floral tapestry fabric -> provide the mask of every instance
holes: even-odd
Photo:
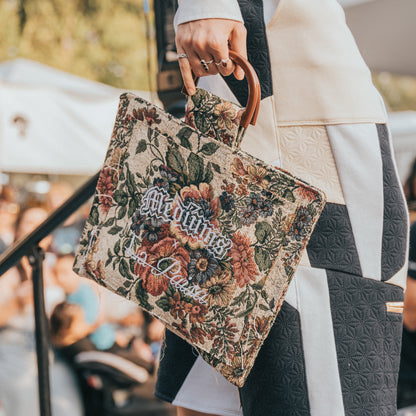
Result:
[[[196,93],[188,98],[186,109],[185,120],[186,124],[198,130],[202,133],[218,140],[231,147],[235,145],[238,129],[244,109],[236,104],[224,100],[202,89],[197,88]]]
[[[243,108],[227,102],[200,89],[188,103],[186,124],[131,93],[122,95],[110,144],[98,183],[90,215],[81,240],[74,266],[78,274],[89,277],[122,296],[134,301],[166,324],[170,329],[193,345],[203,358],[234,384],[242,386],[256,356],[281,306],[287,288],[325,202],[323,193],[283,171],[270,166],[234,147]]]

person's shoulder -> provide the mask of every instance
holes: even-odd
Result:
[[[73,362],[76,355],[82,352],[91,351],[96,351],[97,349],[93,343],[88,337],[84,337],[70,345],[58,348],[61,355],[71,362]]]

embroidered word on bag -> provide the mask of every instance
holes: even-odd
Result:
[[[177,192],[174,199],[170,198],[166,190],[157,186],[153,186],[147,190],[143,196],[140,212],[143,215],[147,215],[165,222],[175,221],[185,233],[201,242],[206,248],[216,259],[220,260],[225,257],[232,245],[232,241],[228,238],[223,236],[217,228],[213,227],[200,204],[196,204],[188,200],[186,205],[183,200]]]
[[[143,252],[138,255],[134,253],[133,248],[135,241],[138,237],[137,235],[133,233],[133,237],[129,245],[126,250],[126,254],[131,258],[135,260],[138,264],[149,268],[154,276],[163,276],[167,278],[173,286],[184,294],[191,297],[202,304],[207,305],[206,298],[209,294],[198,286],[192,284],[182,276],[181,269],[181,265],[179,261],[171,257],[167,257],[160,259],[155,267],[148,263],[147,262],[147,253]],[[176,245],[180,242],[175,241]]]

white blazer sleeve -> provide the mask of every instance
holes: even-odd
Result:
[[[175,31],[179,24],[195,20],[211,18],[220,18],[234,20],[243,22],[243,20],[237,0],[180,0],[178,9],[175,16],[174,21]]]

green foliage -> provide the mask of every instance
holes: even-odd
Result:
[[[187,127],[182,127],[178,133],[177,132],[177,137],[180,139],[181,143],[182,146],[190,150],[192,150],[192,147],[190,142],[189,139],[193,132],[191,128]]]
[[[266,222],[257,222],[255,228],[255,235],[257,239],[260,244],[264,244],[269,236],[273,234],[273,230],[270,224]]]
[[[34,60],[74,74],[121,88],[149,90],[149,76],[147,66],[148,46],[146,42],[146,20],[141,0],[85,0],[81,1],[49,0],[9,0],[0,2],[0,61],[21,57]],[[154,85],[156,54],[153,38],[150,45],[152,66],[152,85]],[[153,33],[153,16],[149,17],[150,25]]]
[[[140,304],[149,311],[151,311],[155,308],[148,303],[149,296],[146,291],[143,287],[141,281],[139,281],[136,286],[136,297]]]
[[[171,308],[170,301],[169,303],[169,298],[166,296],[162,296],[156,301],[156,305],[160,308],[165,312],[168,312]]]
[[[99,215],[97,207],[94,205],[91,210],[90,216],[89,219],[89,223],[94,226],[98,225],[99,221]]]
[[[395,111],[416,110],[416,77],[393,75],[386,72],[374,75],[373,80],[376,86],[382,95],[385,101],[387,106],[390,111]]]
[[[220,146],[213,142],[208,142],[210,143],[206,143],[202,146],[201,151],[203,153],[207,156],[211,156],[212,155],[217,151],[219,147]]]
[[[183,172],[185,168],[185,162],[181,154],[177,149],[173,147],[169,147],[168,149],[167,156],[167,162],[168,166],[176,172],[179,173],[183,173]]]
[[[132,279],[132,275],[131,277],[130,272],[129,266],[126,260],[124,258],[120,260],[119,267],[119,271],[122,276],[127,279]]]
[[[125,192],[118,189],[114,192],[114,199],[120,206],[125,207],[128,203],[128,194]]]
[[[259,267],[260,271],[266,271],[272,266],[272,262],[270,258],[269,252],[259,246],[255,246],[255,259],[256,263]]]
[[[203,181],[204,167],[204,162],[202,158],[194,153],[190,153],[188,159],[189,176],[191,183],[195,184],[199,184]]]
[[[212,166],[211,162],[208,162],[207,166],[206,167],[205,173],[204,182],[209,183],[213,180],[214,176],[213,172],[211,168]]]
[[[140,140],[137,146],[136,150],[136,154],[145,152],[147,148],[147,143],[145,139],[141,139],[143,140]]]

